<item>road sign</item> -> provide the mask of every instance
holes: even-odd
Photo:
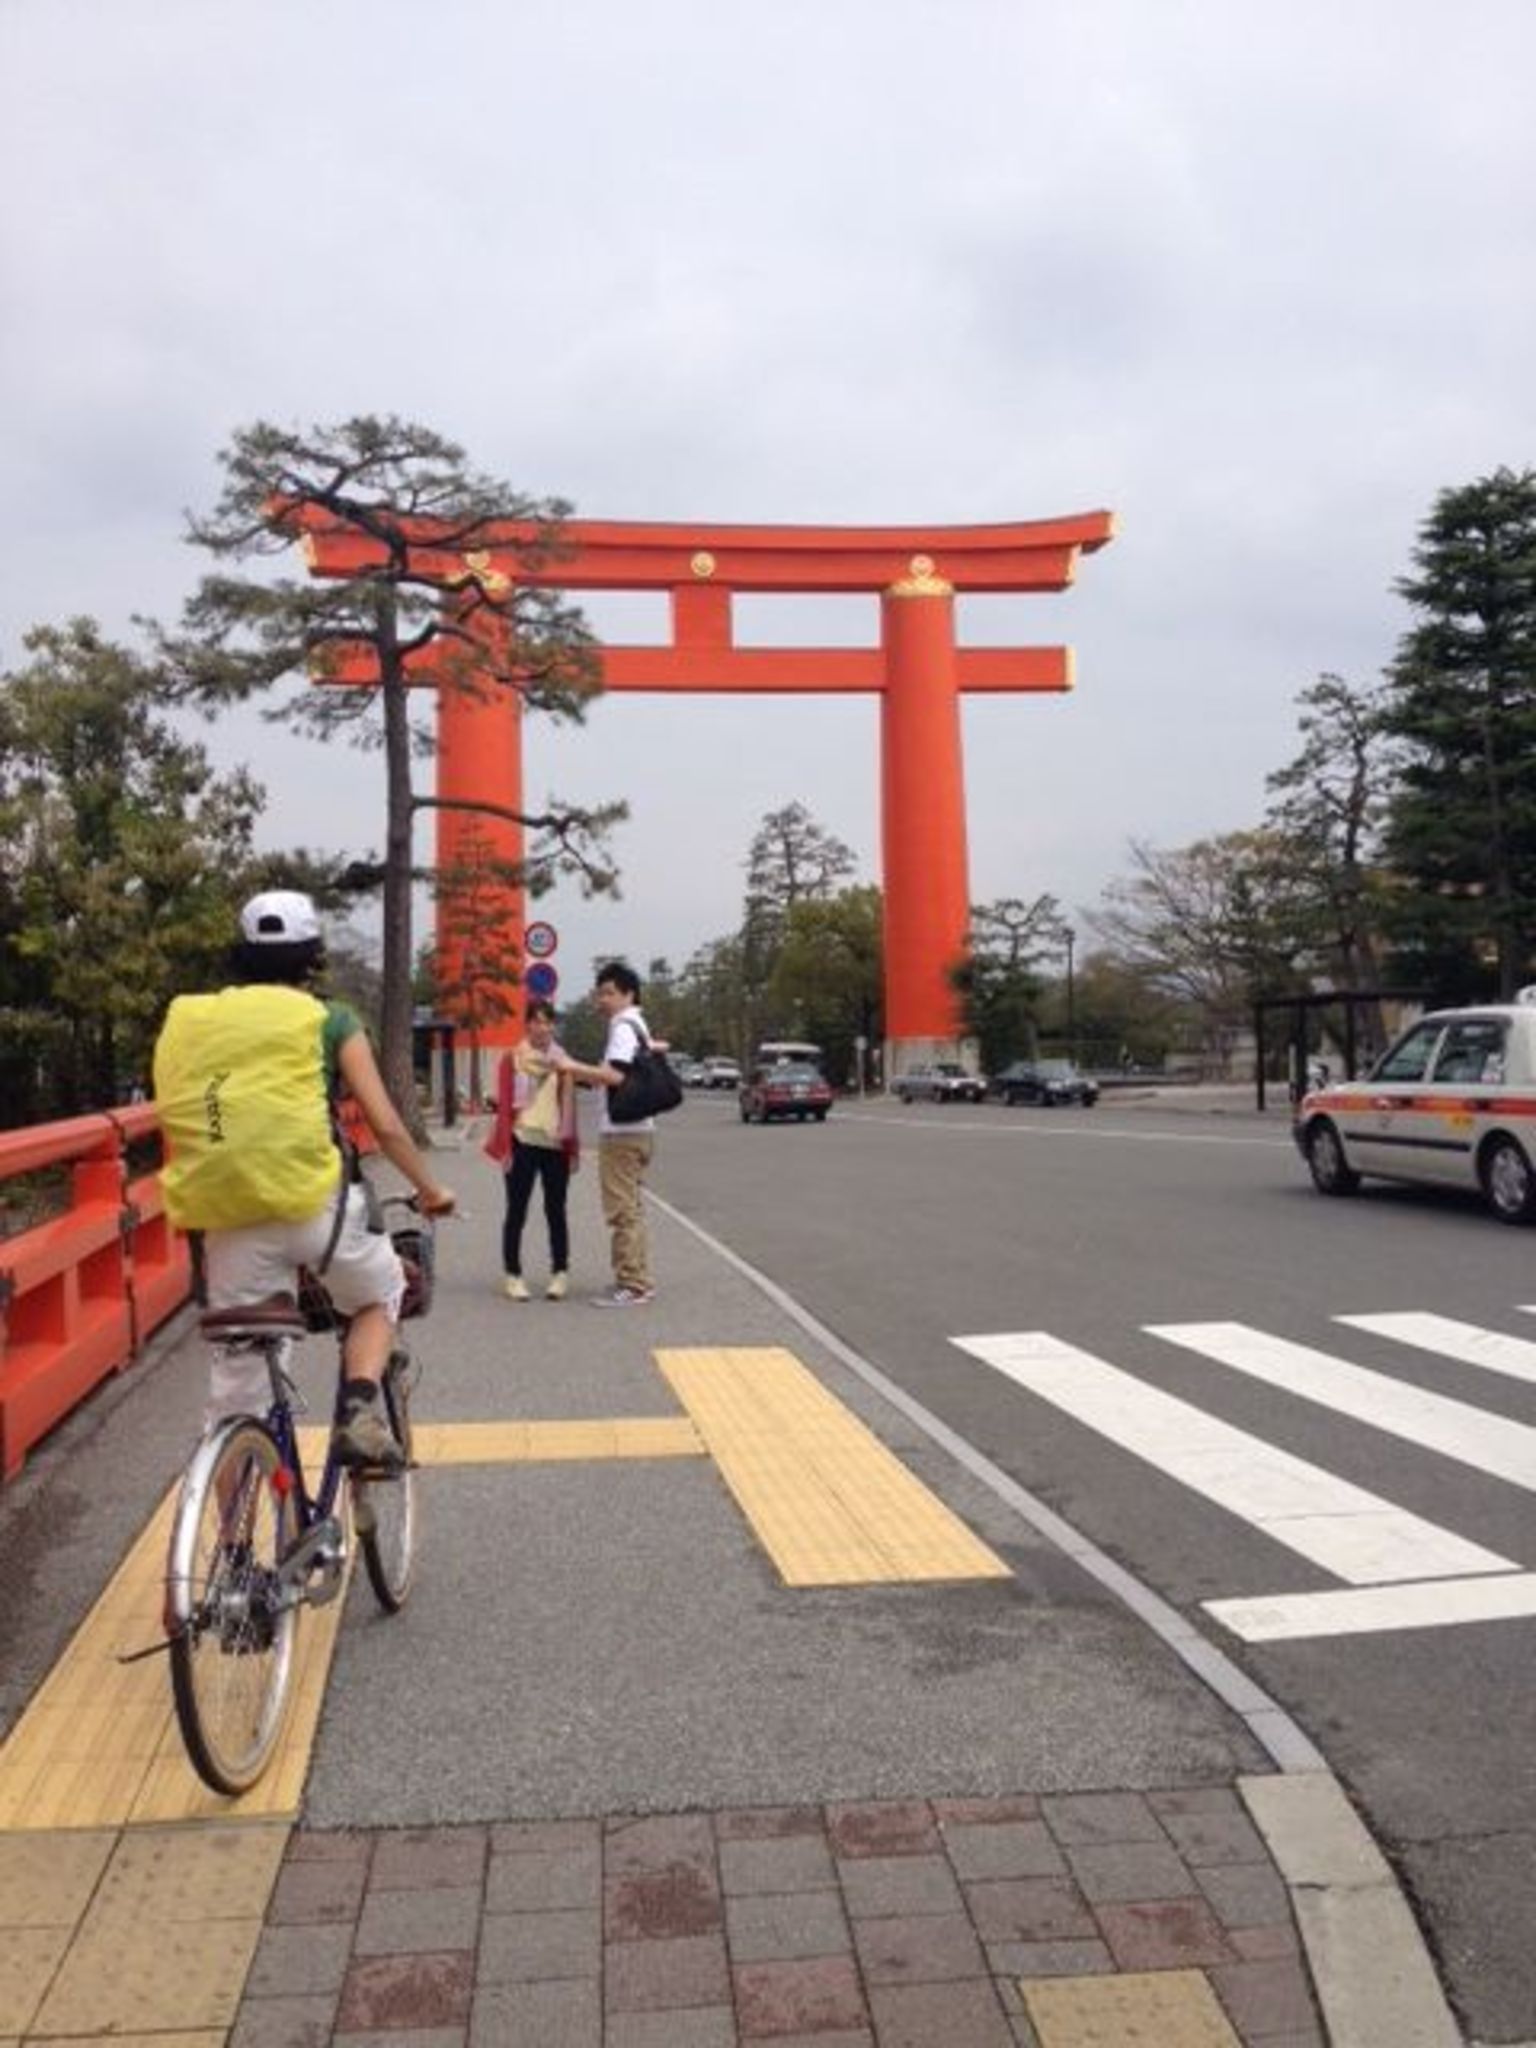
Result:
[[[529,956],[536,960],[545,960],[556,952],[558,944],[558,936],[555,926],[545,921],[535,921],[527,926],[524,935],[524,947]]]
[[[559,985],[559,978],[556,967],[541,959],[527,969],[524,976],[524,987],[531,997],[547,1000],[553,997]]]

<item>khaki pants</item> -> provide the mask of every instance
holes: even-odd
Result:
[[[650,1133],[631,1135],[603,1135],[599,1142],[599,1177],[604,1219],[611,1232],[611,1254],[615,1285],[645,1290],[651,1287],[647,1237],[641,1191],[654,1142]]]

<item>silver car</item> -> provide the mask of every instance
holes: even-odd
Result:
[[[1536,1218],[1536,989],[1529,988],[1512,1004],[1489,1004],[1428,1013],[1404,1031],[1363,1080],[1326,1084],[1309,1092],[1299,1104],[1292,1131],[1317,1189],[1332,1196],[1353,1194],[1364,1176],[1480,1191],[1495,1218],[1512,1225]]]

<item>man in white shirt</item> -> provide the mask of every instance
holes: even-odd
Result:
[[[642,1190],[654,1143],[654,1118],[616,1125],[611,1122],[606,1092],[599,1130],[599,1181],[605,1221],[610,1229],[614,1282],[611,1288],[592,1298],[594,1306],[619,1308],[642,1305],[654,1298]],[[591,1066],[568,1059],[563,1067],[576,1081],[610,1091],[618,1086],[638,1053],[652,1043],[639,1005],[640,980],[623,962],[611,962],[599,969],[593,999],[608,1023],[602,1063]]]

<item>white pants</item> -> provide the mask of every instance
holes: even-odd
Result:
[[[335,1221],[334,1205],[330,1202],[319,1214],[298,1222],[275,1220],[206,1234],[204,1243],[208,1304],[211,1309],[248,1306],[278,1294],[296,1295],[298,1268],[316,1269],[324,1258]],[[369,1231],[366,1192],[355,1183],[346,1190],[346,1211],[338,1240],[323,1282],[340,1314],[350,1316],[368,1307],[383,1306],[392,1323],[398,1320],[406,1278],[388,1233]],[[230,1353],[215,1348],[211,1359],[209,1395],[204,1418],[205,1429],[230,1413],[264,1413],[271,1398],[265,1361],[253,1352]]]

